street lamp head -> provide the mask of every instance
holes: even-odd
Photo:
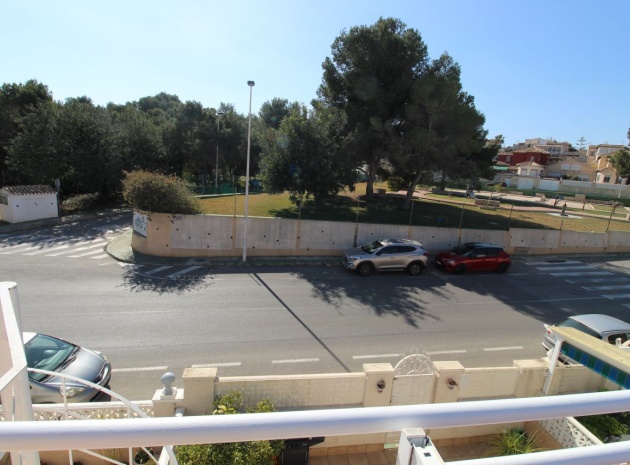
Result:
[[[226,113],[223,111],[218,111],[217,114],[219,116],[224,116]]]
[[[248,81],[247,84],[251,87],[253,87],[255,85],[254,81]]]

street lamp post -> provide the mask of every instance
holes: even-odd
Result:
[[[245,187],[244,221],[243,250],[242,260],[245,262],[247,253],[247,238],[248,216],[248,207],[249,185],[250,157],[251,135],[251,114],[252,94],[253,86],[255,85],[254,81],[248,81],[247,83],[250,88],[248,133],[247,150],[246,172]]]
[[[218,138],[219,134],[219,127],[220,116],[224,116],[225,112],[221,111],[217,112],[217,140],[216,153],[215,176],[215,194],[218,194],[218,175],[219,171],[218,169],[219,163],[219,142]]]

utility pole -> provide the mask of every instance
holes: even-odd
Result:
[[[218,111],[217,114],[217,138],[216,153],[215,176],[215,194],[219,193],[218,177],[219,169],[219,137],[220,125],[219,127],[220,116],[224,116],[226,112]]]

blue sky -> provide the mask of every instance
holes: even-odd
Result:
[[[477,108],[485,115],[490,138],[503,133],[507,145],[529,138],[550,137],[575,144],[582,135],[589,143],[627,144],[626,132],[630,126],[630,27],[630,0],[403,0],[317,0],[180,0],[176,1],[144,0],[62,0],[56,1],[0,0],[3,23],[0,33],[0,83],[23,83],[32,78],[47,85],[56,100],[87,95],[97,104],[122,103],[165,92],[215,108],[222,102],[234,104],[237,111],[247,115],[249,104],[248,80],[254,80],[252,112],[257,113],[262,103],[277,97],[310,104],[322,79],[322,62],[330,53],[330,45],[342,30],[361,25],[371,25],[381,17],[394,17],[420,32],[432,59],[446,51],[461,65],[463,89],[474,96]]]

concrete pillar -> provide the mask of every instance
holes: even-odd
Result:
[[[394,369],[390,363],[368,363],[363,365],[363,370],[365,374],[365,385],[363,407],[389,406],[392,393],[392,389],[394,376]]]
[[[217,376],[217,368],[185,368],[183,375],[183,382],[185,394],[183,405],[186,409],[186,415],[203,415],[209,412],[215,397],[215,384]]]
[[[394,375],[394,369],[390,363],[368,363],[363,365],[363,370],[365,374],[365,383],[363,407],[372,407],[389,406],[391,400]],[[357,441],[365,447],[365,451],[378,451],[383,449],[387,435],[384,433],[377,433],[373,434],[354,435],[354,440]]]
[[[460,363],[456,361],[438,361],[433,362],[436,375],[433,403],[438,403],[457,402],[459,397],[460,388],[462,381],[464,370],[464,366]]]
[[[166,395],[162,394],[162,390],[157,390],[152,398],[153,408],[153,413],[154,417],[173,417],[177,408],[182,405],[184,398],[184,393],[183,389],[178,389],[173,395]]]
[[[518,368],[520,372],[519,378],[516,384],[515,397],[519,398],[540,396],[542,391],[549,364],[548,362],[541,359],[537,359],[535,360],[516,360],[513,362],[514,366]]]

